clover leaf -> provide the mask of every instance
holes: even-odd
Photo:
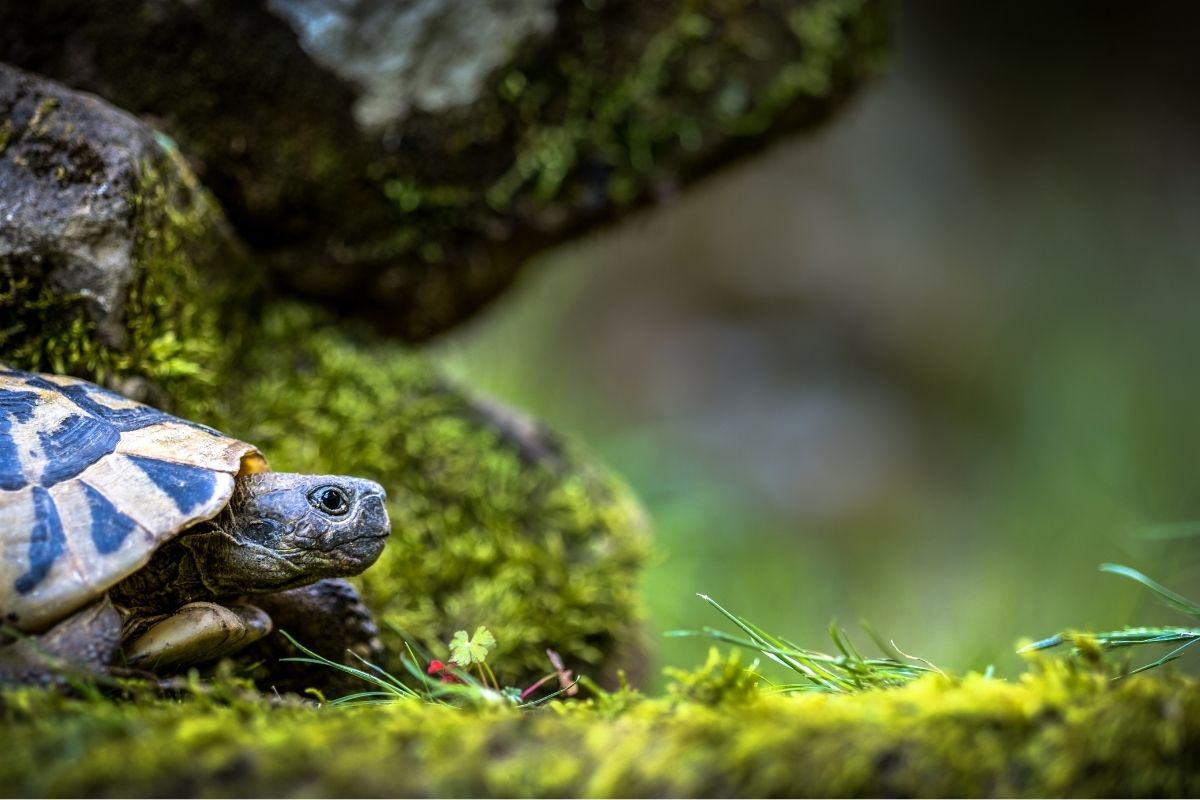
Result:
[[[451,654],[450,660],[458,666],[465,668],[472,664],[484,662],[490,649],[496,645],[496,640],[490,631],[484,626],[479,626],[470,638],[465,630],[458,630],[449,644]]]

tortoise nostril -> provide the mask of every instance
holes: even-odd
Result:
[[[377,497],[385,503],[387,499],[387,493],[384,487],[376,482],[368,480],[360,480],[358,488],[359,494],[362,498]]]

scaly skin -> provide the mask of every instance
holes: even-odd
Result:
[[[249,595],[282,591],[326,578],[356,575],[376,561],[390,532],[383,487],[371,481],[339,476],[317,476],[267,472],[239,477],[229,504],[216,518],[195,527],[159,548],[146,566],[112,589],[113,602],[125,609],[165,614],[188,602],[203,600],[221,601]],[[334,514],[319,504],[327,492],[341,504]]]

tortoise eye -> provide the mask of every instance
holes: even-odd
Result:
[[[316,509],[330,515],[337,516],[345,514],[349,508],[349,503],[346,494],[338,487],[326,486],[314,490],[308,496],[308,500]]]

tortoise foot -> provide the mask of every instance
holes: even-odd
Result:
[[[215,660],[236,652],[267,635],[272,629],[271,619],[265,612],[255,606],[239,604],[222,605],[211,602],[194,602],[183,606],[175,613],[152,625],[125,649],[126,660],[129,665],[156,671],[161,671]]]

